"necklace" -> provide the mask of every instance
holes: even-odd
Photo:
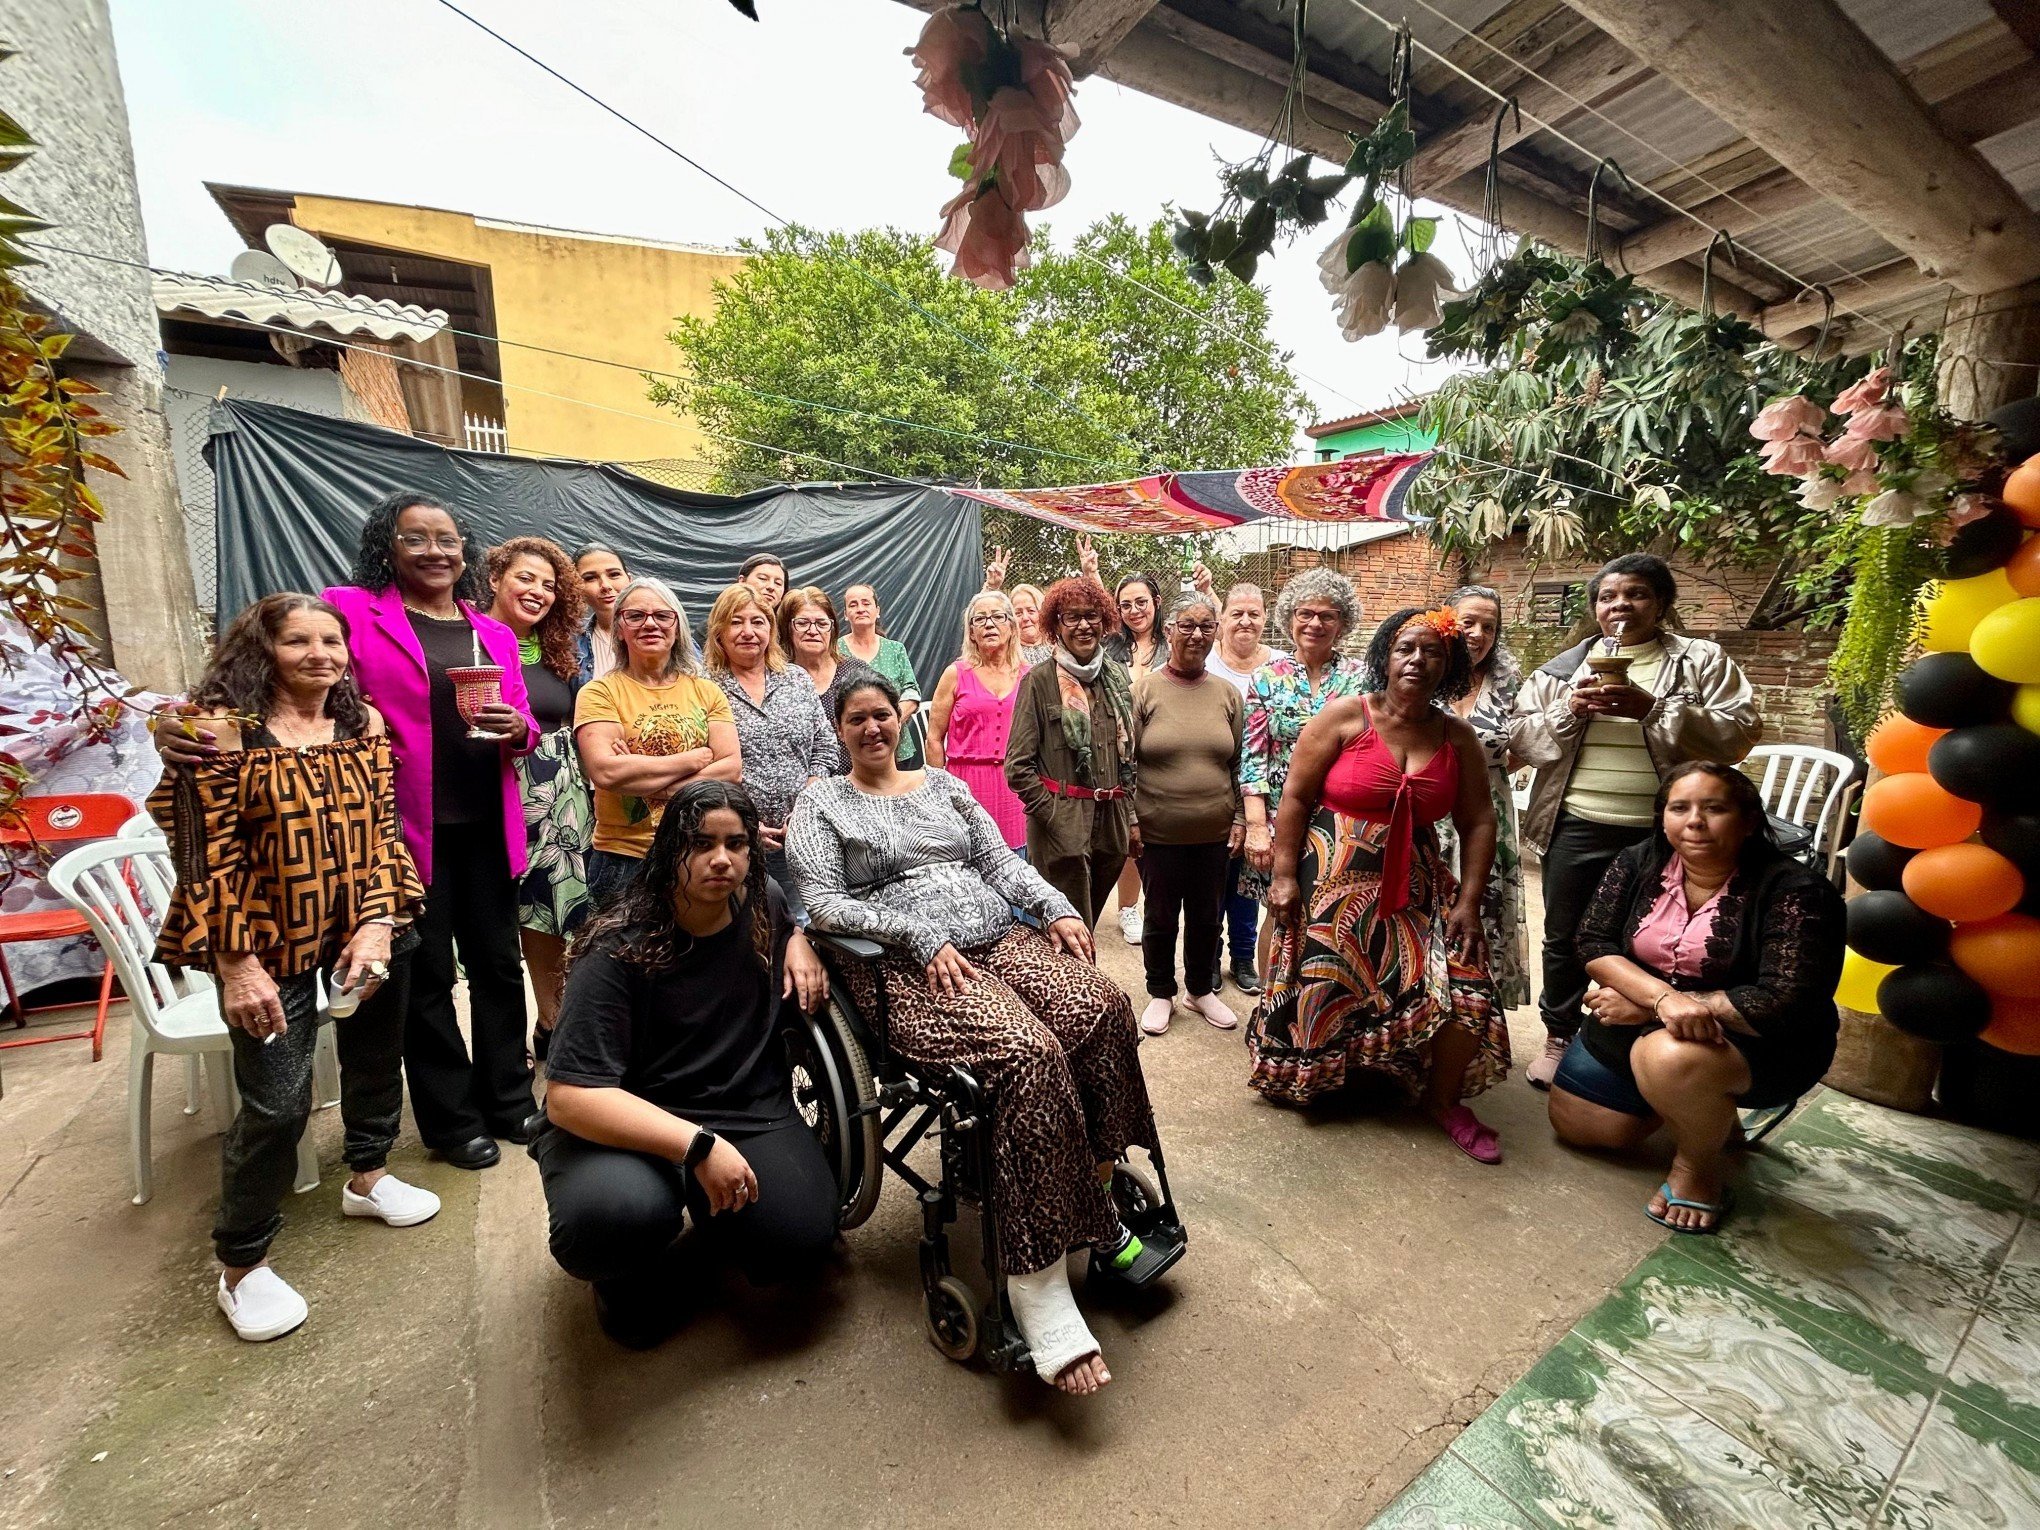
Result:
[[[436,621],[465,621],[465,614],[456,601],[451,615],[444,615],[423,609],[400,596],[400,602],[406,611]]]
[[[315,722],[302,730],[307,736],[294,737],[290,735],[301,731],[296,723],[288,730],[281,726],[283,720],[281,714],[274,714],[265,721],[269,732],[285,747],[300,749],[332,742],[334,737],[334,726],[331,718],[322,716]]]

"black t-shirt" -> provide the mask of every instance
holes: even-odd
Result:
[[[616,952],[628,935],[607,937],[574,961],[548,1053],[547,1076],[552,1081],[584,1087],[619,1087],[693,1123],[718,1131],[754,1131],[785,1122],[794,1115],[790,1071],[777,1031],[779,973],[790,925],[779,889],[767,880],[773,919],[775,961],[769,971],[760,965],[752,948],[749,914],[740,910],[723,931],[688,942],[671,966],[654,971],[624,960]]]
[[[550,734],[572,720],[578,681],[569,684],[541,662],[526,662],[522,667],[530,709],[541,733]]]
[[[441,619],[406,610],[426,658],[429,683],[429,708],[432,730],[433,806],[435,823],[453,825],[488,821],[502,814],[501,781],[503,758],[500,741],[467,738],[471,725],[460,716],[448,669],[472,665],[476,638],[467,618]]]

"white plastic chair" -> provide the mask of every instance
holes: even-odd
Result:
[[[122,824],[116,837],[122,841],[164,839],[164,832],[147,811],[137,813]]]
[[[175,875],[166,846],[146,840],[118,838],[82,847],[62,857],[48,872],[48,885],[83,914],[113,966],[127,998],[134,1023],[129,1065],[129,1140],[136,1206],[149,1201],[153,1190],[150,1139],[154,1062],[158,1053],[200,1060],[223,1130],[239,1108],[232,1072],[230,1032],[220,1016],[216,987],[205,973],[175,971],[151,959],[160,912],[169,906]],[[298,1143],[298,1191],[313,1189],[320,1179],[316,1151],[308,1131]]]
[[[1757,745],[1741,764],[1744,772],[1756,780],[1766,812],[1808,828],[1813,833],[1809,851],[1812,863],[1831,873],[1845,826],[1849,784],[1855,773],[1854,761],[1834,751],[1805,744]]]

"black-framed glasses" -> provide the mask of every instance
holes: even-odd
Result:
[[[1094,612],[1069,612],[1058,615],[1058,627],[1101,626],[1104,618],[1099,614]]]
[[[650,625],[663,628],[676,626],[678,621],[677,614],[669,610],[632,610],[621,613],[616,619],[621,624],[627,626]]]
[[[789,623],[790,630],[806,633],[827,632],[832,624],[826,617],[798,618]]]
[[[1002,613],[980,613],[972,616],[969,623],[973,626],[998,626],[1010,622],[1012,618]]]
[[[1212,636],[1218,631],[1218,623],[1210,621],[1187,621],[1179,619],[1172,625],[1178,633],[1187,636]]]

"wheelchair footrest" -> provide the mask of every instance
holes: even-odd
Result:
[[[1091,1278],[1126,1288],[1138,1289],[1152,1284],[1177,1263],[1187,1250],[1187,1237],[1181,1226],[1163,1225],[1138,1233],[1144,1249],[1132,1265],[1124,1270],[1116,1270],[1094,1250],[1090,1263]]]

